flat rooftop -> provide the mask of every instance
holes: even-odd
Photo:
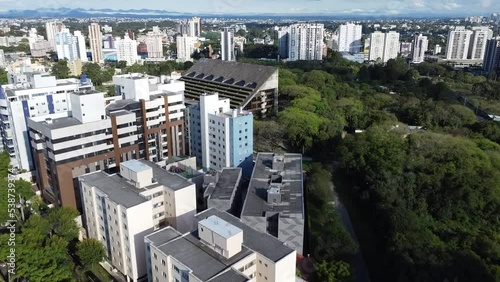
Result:
[[[52,130],[64,128],[79,125],[83,124],[79,121],[79,120],[73,117],[60,117],[62,118],[51,119],[52,123],[48,123],[47,120],[39,122],[40,123],[47,127],[47,128]]]
[[[232,269],[229,269],[223,273],[207,281],[210,282],[245,282],[250,280],[245,277],[245,276]]]
[[[224,257],[199,241],[196,231],[192,233],[176,238],[162,245],[157,247],[164,254],[173,256],[177,260],[191,269],[194,275],[203,281],[206,281],[225,271],[237,262],[251,254],[253,252],[247,248],[243,247],[239,253],[228,259]]]
[[[276,262],[294,251],[277,238],[267,233],[260,232],[244,223],[238,218],[226,212],[220,211],[214,208],[209,209],[195,215],[196,220],[202,220],[215,215],[221,219],[237,227],[243,231],[243,245],[249,249],[259,253],[271,260]]]
[[[199,225],[203,226],[212,231],[216,233],[222,237],[227,239],[233,236],[242,232],[243,231],[239,228],[213,215],[199,222]]]
[[[249,185],[241,216],[246,216],[265,217],[265,213],[279,213],[281,217],[286,217],[290,215],[294,217],[300,216],[304,217],[303,194],[302,155],[298,154],[284,154],[283,163],[283,171],[272,170],[275,153],[258,153],[253,172]],[[274,179],[279,179],[281,183],[278,183],[282,196],[282,202],[278,204],[267,204],[267,194],[273,179],[273,189],[275,186]]]
[[[210,199],[230,200],[236,188],[237,188],[238,182],[241,176],[242,170],[241,168],[224,168],[219,176],[218,182],[213,186],[209,186],[205,193],[207,196],[210,195]]]
[[[138,161],[149,166],[153,169],[153,177],[158,183],[168,187],[173,190],[176,191],[187,187],[193,185],[193,183],[187,179],[183,177],[178,174],[172,173],[149,161],[142,159],[138,160]]]
[[[178,175],[168,172],[157,165],[151,162],[144,160],[132,160],[134,161],[123,162],[122,165],[129,166],[140,171],[150,166],[153,170],[153,177],[156,182],[143,188],[137,188],[124,178],[117,174],[113,174],[111,175],[101,171],[80,176],[80,179],[87,183],[89,185],[95,187],[108,195],[111,200],[125,207],[129,208],[147,201],[140,193],[159,186],[162,185],[167,187],[175,191],[193,185],[192,182]],[[131,162],[130,165],[126,163]]]
[[[80,176],[80,179],[89,185],[95,187],[100,190],[104,193],[114,202],[128,208],[138,205],[149,200],[139,194],[139,192],[143,191],[130,184],[127,180],[115,174],[111,175],[101,171],[102,172],[97,172]]]
[[[121,166],[125,167],[135,172],[140,172],[145,171],[150,169],[150,166],[137,160],[131,160],[121,163]]]

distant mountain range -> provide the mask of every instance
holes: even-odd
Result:
[[[146,18],[184,18],[194,16],[190,13],[182,13],[163,10],[141,9],[121,9],[117,10],[109,9],[96,9],[68,8],[63,7],[54,9],[41,8],[34,10],[16,10],[0,11],[0,18],[78,18],[107,17]],[[393,18],[417,18],[440,17],[436,14],[432,15],[386,15],[379,13],[356,12],[350,13],[341,13],[319,14],[275,14],[271,13],[265,14],[250,14],[246,15],[236,14],[195,14],[198,16],[209,17],[240,18],[275,18],[298,19],[315,19],[319,20],[326,19],[350,19]],[[449,17],[450,15],[443,14],[442,16]]]
[[[60,18],[60,17],[77,18],[104,17],[183,17],[190,15],[186,13],[180,13],[162,10],[138,9],[123,10],[123,9],[118,10],[106,9],[84,9],[78,8],[74,9],[61,7],[63,8],[51,9],[42,8],[34,10],[16,10],[0,11],[0,17],[3,18]]]

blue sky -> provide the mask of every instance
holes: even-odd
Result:
[[[15,9],[52,8],[66,7],[73,8],[100,8],[123,9],[161,9],[178,12],[201,13],[223,13],[242,14],[265,13],[300,14],[385,14],[389,15],[408,14],[432,14],[477,15],[483,14],[488,15],[492,12],[500,12],[500,0],[385,0],[381,1],[373,0],[179,0],[175,1],[169,0],[151,0],[147,1],[133,0],[87,0],[83,1],[65,0],[0,0],[0,10]],[[140,4],[147,3],[145,6]]]

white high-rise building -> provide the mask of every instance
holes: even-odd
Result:
[[[362,36],[362,26],[350,23],[340,25],[339,29],[338,50],[340,52],[347,52],[356,53],[360,52],[362,46],[361,42]]]
[[[399,49],[399,33],[392,31],[387,33],[383,33],[378,30],[370,35],[369,55],[369,61],[379,61],[384,63],[391,59],[393,59],[397,57]]]
[[[224,29],[221,33],[221,60],[226,61],[234,61],[236,60],[234,51],[235,47],[234,42],[234,35],[232,31],[231,32],[229,28],[224,28]]]
[[[323,45],[324,25],[315,23],[303,23],[299,24],[294,24],[289,27],[288,40],[288,58],[290,61],[305,60],[322,60],[323,56]]]
[[[177,49],[177,59],[179,62],[192,61],[191,57],[195,50],[196,49],[195,44],[197,43],[198,39],[197,37],[192,37],[185,35],[180,35],[176,37]]]
[[[434,48],[434,55],[440,54],[442,51],[442,47],[438,44],[436,44]]]
[[[384,47],[384,52],[383,61],[386,62],[391,59],[393,59],[397,58],[399,49],[399,42],[400,36],[399,32],[391,31],[385,34]]]
[[[5,57],[3,49],[0,49],[0,68],[5,68],[6,66]]]
[[[57,23],[55,22],[47,22],[45,25],[46,29],[47,39],[47,41],[49,41],[50,45],[54,51],[55,49],[56,51],[56,41],[57,27]]]
[[[487,41],[491,39],[493,35],[493,31],[487,27],[473,27],[473,33],[471,38],[470,43],[468,58],[472,60],[483,60],[485,54]]]
[[[92,55],[92,61],[98,63],[103,63],[104,61],[102,47],[102,34],[101,29],[98,23],[92,23],[89,27],[89,37],[90,47]]]
[[[200,103],[189,106],[189,121],[190,147],[191,155],[197,156],[197,163],[203,167],[206,171],[215,170],[220,170],[226,167],[242,167],[244,175],[250,175],[253,158],[253,115],[249,112],[236,109],[230,110],[230,99],[223,99],[219,100],[219,93],[209,95],[200,95]]]
[[[56,34],[56,48],[58,59],[63,60],[61,59],[66,59],[70,62],[73,62],[79,58],[78,53],[78,40],[76,36],[72,35],[68,29],[64,28],[60,32]]]
[[[289,34],[290,28],[288,27],[280,27],[278,30],[278,52],[281,60],[282,59],[288,58],[289,54]]]
[[[487,72],[495,71],[499,69],[500,65],[500,38],[495,38],[487,41],[485,54],[483,62],[483,69]]]
[[[412,54],[411,59],[412,57],[412,63],[420,63],[424,62],[425,58],[425,52],[427,51],[428,47],[428,41],[427,36],[424,36],[419,34],[415,34],[413,39],[412,46]]]
[[[138,61],[137,44],[136,40],[133,40],[129,38],[128,34],[125,34],[124,38],[122,39],[118,37],[116,38],[115,42],[115,46],[117,53],[117,60],[120,61],[126,61],[128,66],[130,66],[134,64]]]
[[[383,60],[384,52],[385,38],[385,34],[379,31],[375,31],[370,35],[369,42],[369,61],[378,61],[382,62]]]
[[[74,31],[74,36],[76,37],[77,41],[77,46],[78,56],[82,62],[87,62],[88,60],[87,55],[87,51],[85,43],[85,38],[81,31]]]
[[[189,23],[189,36],[194,37],[200,37],[201,35],[201,18],[197,17],[193,17],[188,23]]]
[[[4,136],[4,147],[10,156],[12,165],[21,169],[30,170],[34,170],[34,162],[30,146],[27,121],[29,118],[45,116],[52,114],[64,113],[71,110],[70,97],[70,93],[86,89],[93,89],[91,82],[83,83],[77,79],[64,79],[56,80],[55,76],[50,76],[40,73],[19,73],[8,79],[15,83],[1,86],[5,95],[0,101],[0,111],[4,117],[3,123],[0,127],[1,135]]]
[[[449,30],[448,37],[446,53],[446,60],[467,60],[470,44],[471,37],[473,33],[471,30],[466,30],[464,26],[456,26],[454,30]]]
[[[146,38],[145,41],[146,47],[147,45],[148,58],[153,58],[155,59],[164,58],[163,53],[163,35],[160,30],[156,25],[154,28],[153,26],[153,31],[148,33]]]

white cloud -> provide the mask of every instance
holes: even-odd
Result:
[[[491,0],[481,0],[481,5],[483,8],[487,8],[491,6]]]
[[[443,4],[443,8],[447,10],[455,10],[461,7],[461,5],[455,2],[451,2],[449,3],[445,3]]]
[[[415,0],[412,2],[412,6],[416,8],[423,8],[427,5],[424,4],[426,4],[424,0]]]

